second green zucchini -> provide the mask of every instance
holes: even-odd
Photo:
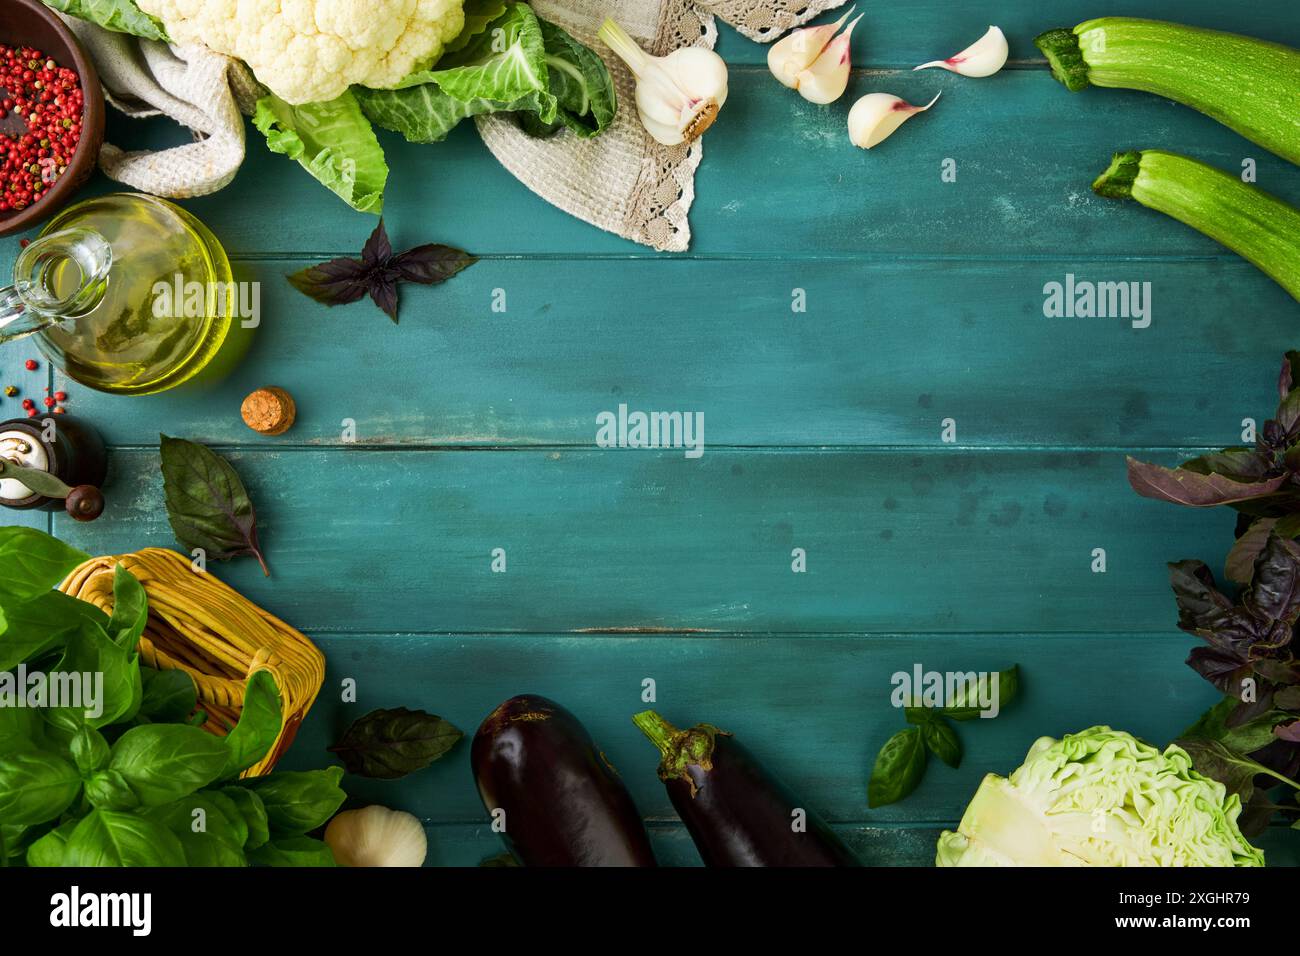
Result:
[[[1183,222],[1219,242],[1253,263],[1300,301],[1300,211],[1256,186],[1242,182],[1239,178],[1195,160],[1162,150],[1127,151],[1116,153],[1109,168],[1092,184],[1095,192],[1107,198],[1131,199]]]

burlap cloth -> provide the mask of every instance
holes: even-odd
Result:
[[[686,251],[691,240],[688,213],[695,196],[694,176],[703,156],[703,138],[688,146],[665,147],[653,141],[640,125],[634,101],[634,81],[628,69],[595,35],[606,16],[613,17],[649,52],[660,55],[687,44],[712,48],[717,41],[715,14],[755,41],[765,42],[847,0],[587,0],[531,0],[539,15],[559,24],[600,53],[613,73],[619,98],[618,117],[602,135],[586,140],[565,132],[546,140],[529,137],[508,117],[488,116],[476,119],[481,136],[494,156],[522,183],[554,206],[602,229],[662,251]],[[726,123],[725,107],[718,122]]]

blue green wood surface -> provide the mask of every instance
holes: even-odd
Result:
[[[1144,94],[1096,89],[1072,96],[1047,76],[1030,41],[1038,31],[1113,12],[1173,19],[1300,44],[1300,21],[1291,2],[918,2],[870,7],[855,36],[855,74],[844,101],[814,107],[770,79],[763,48],[724,28],[719,50],[732,64],[731,99],[705,145],[687,255],[663,256],[585,225],[546,205],[507,175],[466,126],[435,148],[383,137],[392,171],[384,217],[396,245],[450,241],[484,258],[443,288],[405,290],[399,327],[365,304],[329,311],[292,291],[283,275],[329,256],[356,253],[375,220],[349,210],[251,135],[247,165],[223,193],[185,203],[223,239],[241,277],[262,282],[263,324],[246,363],[219,389],[131,400],[70,387],[69,409],[94,421],[114,447],[106,516],[81,527],[58,515],[16,515],[98,554],[170,544],[157,465],[158,432],[209,442],[231,456],[257,502],[272,578],[245,561],[216,573],[317,640],[329,659],[326,687],[284,766],[307,769],[331,760],[324,749],[352,719],[378,706],[425,707],[470,732],[497,702],[522,691],[553,695],[584,719],[631,787],[665,863],[699,863],[653,772],[654,754],[631,725],[644,677],[656,679],[659,709],[678,724],[706,720],[738,733],[847,837],[868,864],[930,863],[936,832],[955,823],[983,773],[1013,770],[1035,738],[1106,722],[1163,745],[1215,699],[1209,686],[1181,663],[1192,640],[1177,630],[1163,562],[1196,556],[1218,568],[1232,536],[1230,514],[1180,510],[1135,497],[1123,477],[1126,452],[1165,462],[1239,440],[1242,420],[1272,413],[1276,368],[1300,309],[1270,281],[1208,239],[1144,208],[1095,199],[1087,186],[1118,147],[1167,146],[1234,170],[1253,157],[1263,187],[1300,204],[1300,172],[1195,112]],[[873,754],[903,719],[888,703],[891,673],[919,664],[944,671],[1022,666],[1023,698],[998,719],[962,725],[966,759],[956,772],[935,763],[907,801],[872,812],[864,799]],[[396,783],[347,779],[353,799],[408,809],[427,823],[433,864],[472,864],[497,852],[462,746],[428,771]],[[625,402],[634,409],[703,411],[706,454],[596,449],[595,415]],[[1044,319],[1041,288],[1065,277],[1152,282],[1153,324],[1144,330],[1117,319]],[[849,146],[844,121],[853,97],[877,89],[940,102],[870,154]],[[995,22],[1013,45],[1009,69],[983,81],[909,67],[959,50]],[[288,388],[300,405],[298,426],[278,439],[256,436],[238,421],[242,396],[268,383]],[[175,128],[113,118],[109,138],[132,147],[180,140]],[[2,383],[64,385],[19,368],[31,350],[17,344],[0,353]],[[1265,839],[1271,862],[1296,863],[1293,833]],[[808,549],[808,574],[790,573],[791,548]],[[492,548],[507,549],[508,573],[490,573]],[[0,276],[8,273],[17,243],[0,242]],[[357,680],[358,702],[339,702],[343,679]],[[955,418],[957,443],[940,443],[940,423]],[[790,312],[792,289],[807,291],[807,313]],[[1092,549],[1106,549],[1107,572],[1091,572]],[[957,160],[957,182],[940,181],[943,159]],[[491,312],[493,290],[506,290],[508,312]],[[357,442],[343,442],[343,419],[356,421]]]

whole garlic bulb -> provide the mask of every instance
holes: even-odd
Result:
[[[375,805],[361,809],[341,812],[328,823],[323,839],[330,847],[339,866],[350,867],[421,867],[427,855],[427,838],[422,824],[412,814]]]
[[[662,57],[653,56],[642,50],[620,25],[607,18],[598,32],[599,38],[627,65],[637,81],[635,97],[639,118],[647,133],[659,143],[669,146],[692,142],[704,133],[716,120],[728,94],[728,72],[725,62],[714,51],[700,47],[685,47],[677,49]]]

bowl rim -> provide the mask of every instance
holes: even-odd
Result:
[[[0,237],[23,231],[52,216],[64,207],[94,170],[104,133],[105,101],[98,74],[91,59],[72,30],[53,11],[38,0],[2,0],[7,4],[24,7],[34,11],[64,40],[72,54],[72,67],[79,76],[83,93],[82,134],[66,171],[41,199],[21,211],[6,210],[0,213]]]

